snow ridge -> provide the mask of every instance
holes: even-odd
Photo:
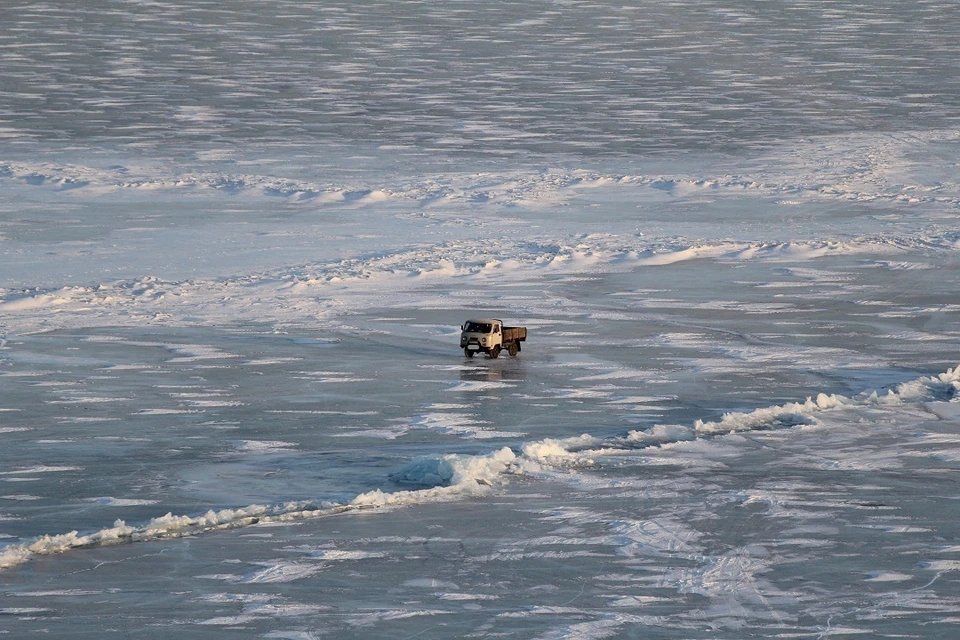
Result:
[[[843,255],[894,255],[913,248],[951,253],[960,248],[960,232],[944,232],[939,234],[890,238],[869,236],[839,240],[814,240],[783,242],[702,241],[678,238],[658,240],[617,234],[580,234],[572,237],[513,240],[503,238],[481,247],[475,242],[458,240],[412,247],[366,257],[297,265],[215,279],[167,280],[148,275],[132,279],[46,289],[36,288],[0,289],[0,316],[6,333],[123,324],[139,326],[154,319],[170,325],[192,325],[202,316],[215,324],[219,319],[244,319],[295,324],[314,321],[339,313],[328,297],[349,294],[355,307],[383,303],[383,291],[408,291],[457,279],[483,281],[510,273],[517,277],[534,277],[546,272],[557,273],[610,272],[667,265],[691,260],[793,262]]]
[[[202,162],[174,173],[167,167],[133,162],[105,167],[46,162],[0,161],[0,179],[19,185],[67,194],[71,197],[113,194],[152,197],[159,191],[260,198],[267,197],[315,206],[367,206],[394,199],[426,206],[449,204],[479,206],[561,205],[585,190],[612,188],[643,190],[668,197],[702,193],[715,194],[754,192],[788,201],[819,199],[867,202],[886,202],[912,206],[935,203],[941,206],[960,207],[960,184],[939,180],[917,182],[910,157],[918,146],[955,141],[955,132],[931,130],[905,138],[888,135],[855,135],[815,138],[769,158],[758,158],[757,168],[745,173],[725,171],[721,165],[716,174],[613,172],[576,168],[531,168],[499,173],[445,173],[396,179],[390,184],[346,184],[329,181],[266,175],[236,171],[236,165],[218,166],[216,162]]]

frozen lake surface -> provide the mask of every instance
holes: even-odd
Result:
[[[590,3],[586,2],[235,2],[226,10],[205,2],[156,3],[86,0],[65,7],[10,2],[1,8],[0,58],[0,455],[0,636],[86,638],[703,638],[950,638],[960,623],[960,356],[960,231],[958,17],[953,3],[743,2]],[[531,335],[519,357],[465,359],[458,347],[459,324],[474,315],[527,326]]]

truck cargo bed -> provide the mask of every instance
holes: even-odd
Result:
[[[526,327],[508,327],[504,326],[502,331],[503,331],[502,339],[504,343],[512,341],[525,341],[527,336],[527,331]]]

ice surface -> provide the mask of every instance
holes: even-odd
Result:
[[[0,635],[107,638],[519,637],[534,638],[952,637],[959,621],[956,475],[960,461],[960,307],[958,19],[952,3],[665,2],[660,5],[491,1],[149,3],[85,0],[62,6],[15,2],[2,5],[0,112]],[[465,359],[457,348],[458,325],[476,315],[502,317],[531,331],[519,357]]]

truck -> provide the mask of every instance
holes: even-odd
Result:
[[[516,356],[521,350],[521,343],[525,341],[527,336],[527,327],[505,327],[500,319],[484,318],[467,320],[461,327],[460,345],[466,357],[471,358],[478,352],[486,353],[491,358],[497,358],[502,349],[506,349],[511,356]]]

